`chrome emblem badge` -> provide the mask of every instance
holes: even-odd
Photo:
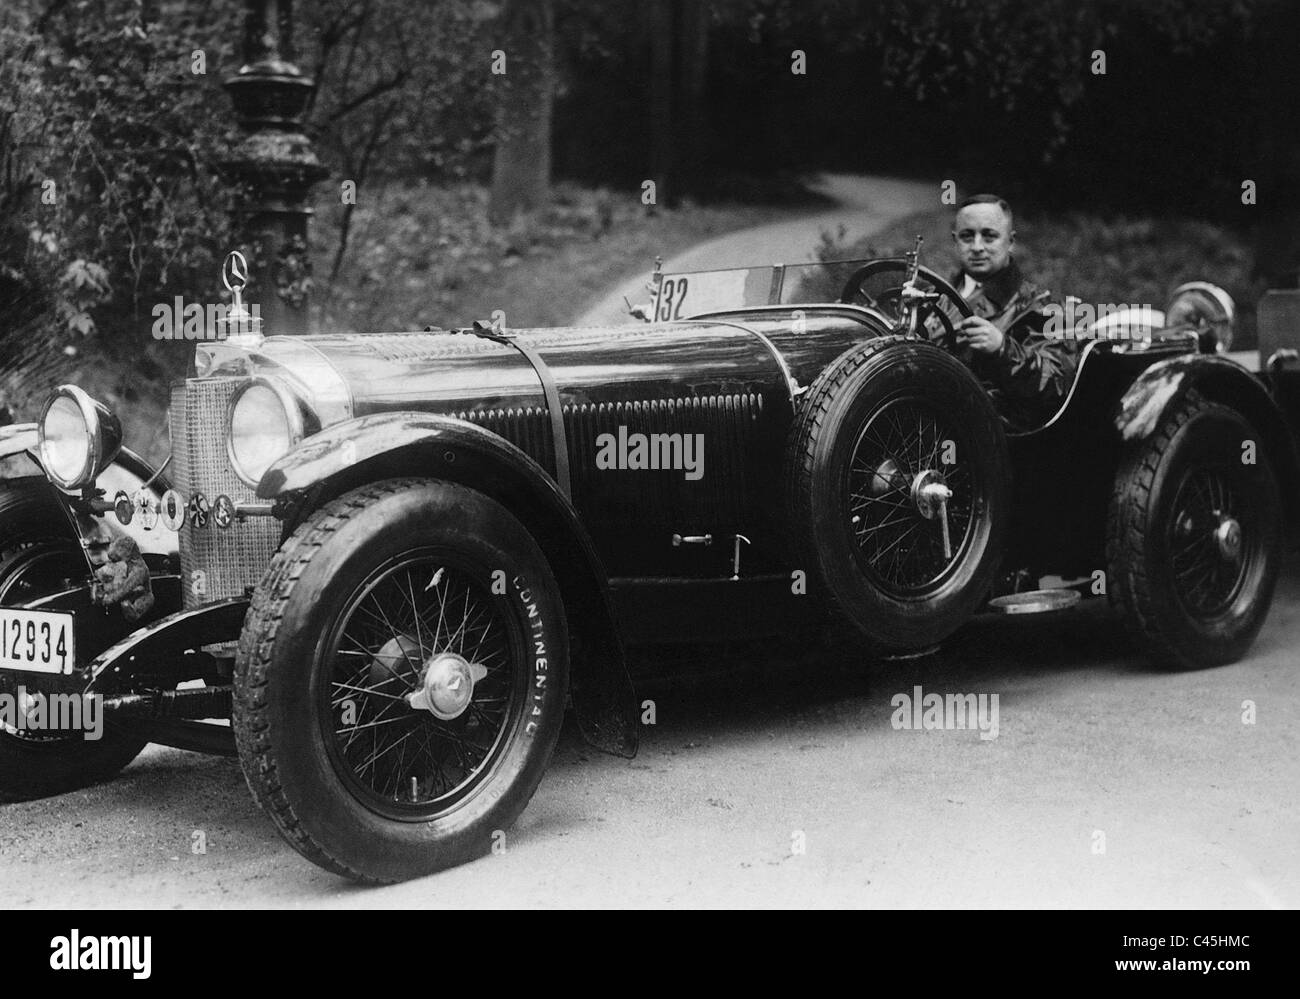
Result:
[[[142,488],[133,493],[132,500],[138,518],[142,527],[146,530],[151,530],[157,525],[159,518],[159,500],[153,493],[146,489]]]
[[[188,505],[188,514],[191,524],[196,528],[207,528],[211,506],[208,500],[204,494],[200,492],[192,496]]]
[[[186,512],[186,507],[180,495],[174,490],[169,489],[163,495],[160,506],[160,515],[163,526],[167,529],[173,531],[179,531],[184,524]]]
[[[134,515],[134,505],[128,494],[123,490],[119,490],[115,495],[113,500],[115,517],[123,526],[128,525],[132,522]]]
[[[227,496],[223,494],[217,497],[212,507],[212,518],[215,525],[222,529],[228,529],[235,517],[235,507],[233,501]]]
[[[225,258],[222,268],[222,281],[227,290],[233,293],[238,301],[238,295],[248,284],[249,268],[245,256],[238,250],[228,252]]]

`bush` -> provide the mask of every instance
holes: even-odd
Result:
[[[216,82],[217,69],[227,61],[237,4],[213,11],[169,3],[158,21],[146,24],[140,0],[94,0],[42,6],[21,0],[0,21],[0,325],[0,389],[23,395],[40,393],[79,342],[94,336],[106,352],[133,355],[147,336],[152,305],[175,296],[206,297],[228,237],[227,209],[214,166],[225,139],[210,108],[227,103]]]

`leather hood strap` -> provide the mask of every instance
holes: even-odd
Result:
[[[555,379],[549,367],[537,352],[515,337],[500,333],[485,324],[476,322],[474,326],[464,331],[479,337],[512,347],[525,358],[538,376],[547,407],[552,433],[554,469],[555,480],[566,498],[572,503],[571,480],[566,428],[564,423],[561,399]]]

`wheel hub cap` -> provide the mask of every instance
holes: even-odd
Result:
[[[1236,562],[1240,556],[1242,548],[1242,531],[1239,523],[1234,517],[1223,517],[1214,533],[1215,542],[1218,552],[1224,559]]]
[[[952,498],[952,491],[947,485],[941,473],[933,470],[926,470],[918,473],[912,483],[911,494],[912,500],[920,514],[927,519],[932,519],[941,512],[941,508]]]
[[[473,696],[474,685],[487,674],[486,667],[468,661],[458,653],[444,652],[433,657],[423,672],[418,688],[407,695],[407,702],[414,709],[428,711],[441,720],[451,720],[460,716],[468,708]]]

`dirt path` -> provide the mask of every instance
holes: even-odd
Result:
[[[1185,673],[1158,672],[1133,654],[1103,605],[1040,618],[977,619],[952,639],[944,662],[842,665],[792,687],[782,663],[756,663],[741,675],[643,685],[640,696],[655,699],[658,717],[632,762],[590,751],[568,730],[538,793],[504,842],[505,853],[392,889],[360,889],[305,862],[280,840],[247,791],[237,762],[153,747],[110,784],[41,801],[0,807],[0,861],[5,907],[533,907],[614,906],[1125,907],[1290,908],[1300,904],[1300,805],[1295,797],[1300,679],[1293,652],[1300,641],[1300,566],[1293,560],[1256,647],[1236,666]],[[893,728],[891,699],[920,683],[927,691],[999,694],[999,736],[986,741],[973,731],[906,731]],[[1242,723],[1245,701],[1258,705],[1258,722]]]
[[[683,271],[777,263],[794,264],[816,260],[815,250],[822,232],[844,225],[848,240],[870,235],[903,216],[937,206],[938,185],[900,179],[826,173],[811,187],[837,202],[837,207],[801,218],[742,230],[701,244],[664,262],[666,271]],[[584,310],[575,321],[578,326],[628,321],[624,297],[634,303],[646,300],[646,273],[624,282]]]

